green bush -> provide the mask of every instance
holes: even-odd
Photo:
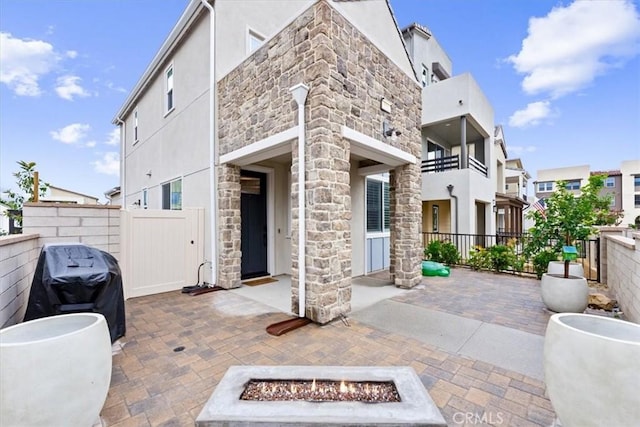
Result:
[[[506,270],[514,264],[516,259],[515,254],[512,248],[508,246],[504,245],[496,245],[489,248],[489,255],[492,269],[496,272]]]
[[[538,279],[541,279],[543,274],[546,273],[548,266],[549,262],[558,260],[558,255],[556,251],[552,249],[545,249],[535,254],[532,259],[533,267],[535,272]]]
[[[451,266],[457,264],[460,259],[460,255],[455,245],[449,242],[444,242],[437,240],[432,240],[424,250],[424,255],[426,260],[442,263]]]
[[[470,249],[470,256],[468,260],[467,259],[467,264],[474,270],[491,269],[491,259],[489,251],[482,247],[479,246],[474,249]]]

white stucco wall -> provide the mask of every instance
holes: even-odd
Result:
[[[365,183],[366,179],[358,174],[358,162],[352,160],[350,174],[352,219],[351,220],[352,256],[352,273],[353,277],[365,274],[365,260],[366,216],[366,194]]]
[[[40,249],[38,234],[20,234],[8,236],[0,236],[0,329],[22,322],[27,306],[30,289]]]
[[[635,195],[640,194],[640,188],[635,188],[634,183],[635,176],[640,176],[640,160],[630,160],[621,162],[620,170],[622,177],[622,208],[624,212],[624,216],[621,225],[626,226],[634,223],[636,217],[640,216],[640,207],[635,207]]]

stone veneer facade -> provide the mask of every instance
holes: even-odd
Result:
[[[342,126],[346,126],[380,141],[383,120],[387,120],[403,133],[395,141],[383,140],[421,159],[420,121],[421,117],[421,90],[416,80],[407,75],[329,4],[323,0],[317,2],[218,83],[220,155],[225,154],[295,126],[297,119],[297,106],[288,89],[301,82],[310,87],[306,103],[306,236],[306,316],[318,323],[325,323],[351,311],[351,244],[350,141],[342,137]],[[421,241],[421,173],[419,164],[401,166],[392,171],[390,183],[392,272],[396,285],[409,288],[420,282]],[[219,171],[220,226],[219,285],[227,288],[240,286],[240,168],[224,164]],[[298,172],[297,139],[292,144],[292,310],[298,310]],[[393,104],[393,116],[380,110],[380,100],[383,96]]]

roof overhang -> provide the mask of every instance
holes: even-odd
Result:
[[[351,141],[351,153],[393,167],[401,166],[407,164],[417,164],[417,158],[412,154],[382,142],[357,131],[346,126],[342,126],[342,136]]]
[[[244,166],[262,161],[288,153],[292,151],[291,141],[295,140],[298,136],[298,125],[289,129],[261,140],[255,142],[226,154],[220,156],[220,164],[230,163],[239,166]]]

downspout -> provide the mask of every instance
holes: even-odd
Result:
[[[309,88],[302,83],[289,88],[298,106],[298,210],[299,214],[298,229],[298,271],[299,275],[298,280],[299,289],[298,293],[299,301],[298,317],[306,317],[306,291],[305,287],[306,267],[305,263],[306,251],[306,215],[305,184],[306,180],[305,147],[306,143],[305,134],[305,103]]]
[[[208,0],[201,0],[202,5],[209,11],[210,25],[209,56],[210,54],[209,69],[209,143],[210,148],[209,152],[210,156],[209,162],[210,166],[209,171],[209,182],[211,190],[210,199],[210,208],[211,260],[210,264],[211,272],[211,280],[214,285],[217,281],[217,267],[218,263],[217,254],[218,233],[217,220],[217,178],[216,174],[219,163],[218,147],[215,143],[215,131],[216,119],[215,100],[216,86],[215,63],[215,11]]]
[[[117,116],[116,121],[121,125],[120,152],[120,189],[122,197],[121,209],[126,209],[126,192],[125,185],[126,169],[125,165],[126,159],[126,155],[125,151],[126,147],[126,123]]]
[[[454,187],[451,183],[447,187],[447,189],[451,198],[455,199],[455,233],[458,234],[458,198],[457,196],[452,194]]]

